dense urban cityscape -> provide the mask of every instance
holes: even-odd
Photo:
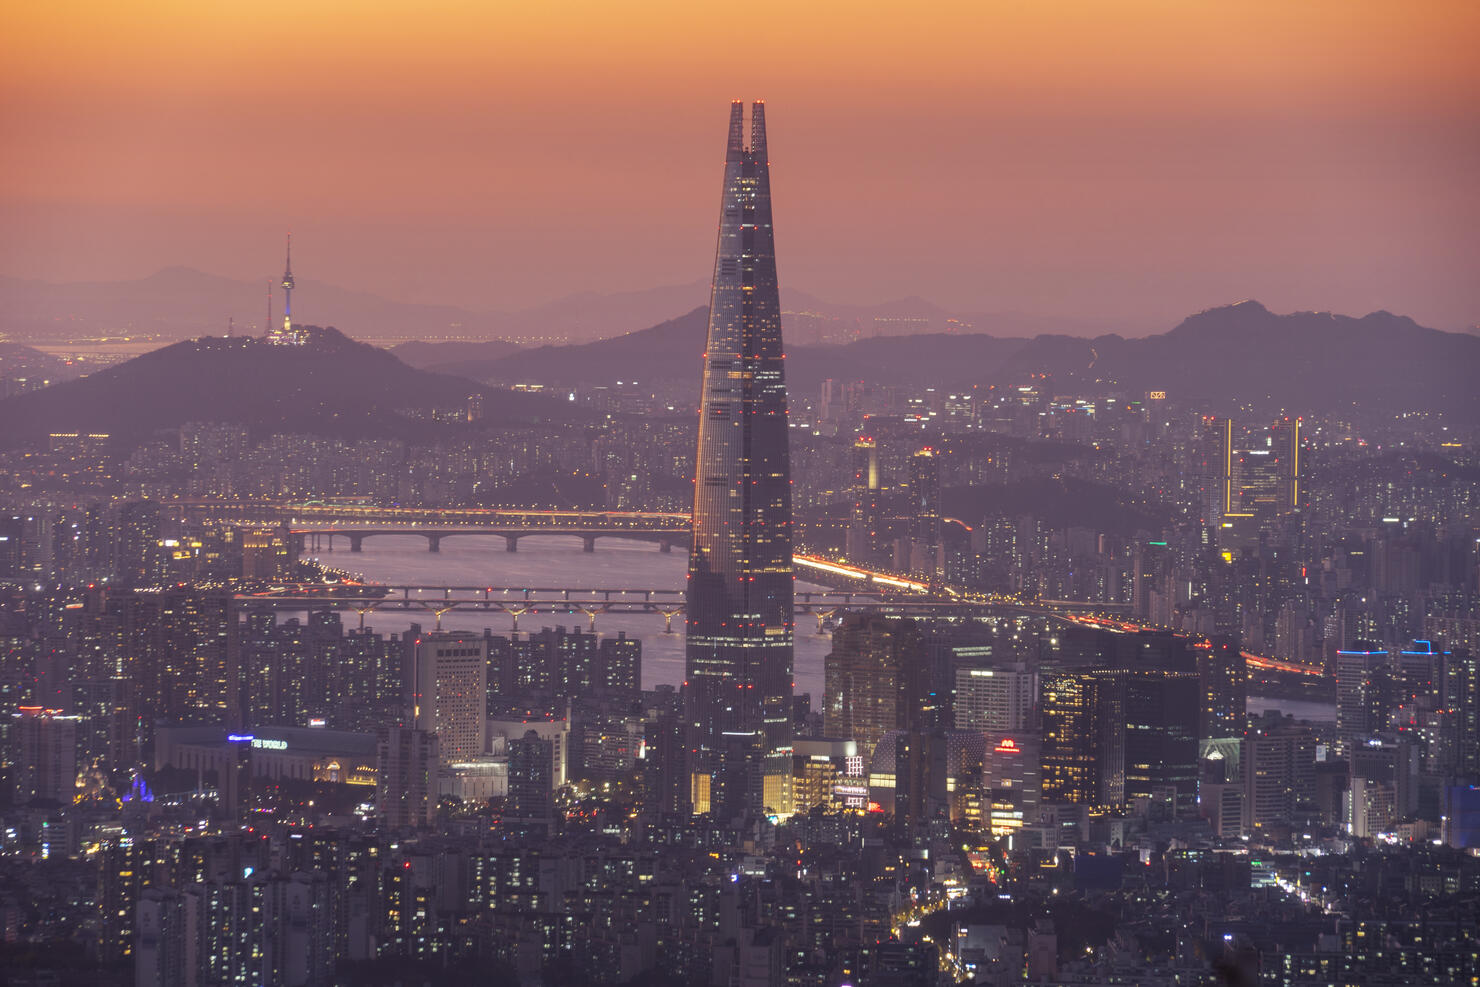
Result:
[[[374,335],[314,314],[325,290],[306,273],[323,251],[303,236],[280,239],[262,317],[176,334],[121,314],[114,332],[63,312],[25,322],[21,287],[0,296],[0,985],[667,985],[836,987],[1480,984],[1480,452],[1480,334],[1429,329],[1400,314],[1275,313],[1256,300],[1219,301],[1152,335],[1004,332],[924,303],[833,309],[783,294],[773,225],[771,148],[789,139],[781,101],[730,103],[709,303],[612,335],[535,319],[499,336],[449,322],[443,334]],[[73,287],[76,311],[134,301]],[[795,187],[774,206],[785,242]]]

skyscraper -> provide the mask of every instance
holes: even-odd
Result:
[[[1077,803],[1110,808],[1122,806],[1125,795],[1126,771],[1125,717],[1126,671],[1118,668],[1086,669],[1044,669],[1040,674],[1040,696],[1042,727],[1042,794],[1044,801]]]
[[[854,443],[852,454],[853,469],[852,496],[852,514],[846,536],[846,557],[856,564],[870,564],[878,561],[881,538],[879,462],[877,444],[872,437],[859,437]]]
[[[908,566],[910,571],[931,580],[938,579],[944,569],[940,550],[942,534],[940,461],[933,449],[925,448],[912,455],[910,480],[911,514],[909,521],[910,551]]]
[[[732,103],[702,386],[693,519],[693,541],[686,594],[687,624],[685,700],[695,811],[730,817],[765,808],[790,813],[792,672],[794,623],[789,450],[779,299],[774,253],[764,104],[753,103],[749,146],[745,140],[743,103]]]

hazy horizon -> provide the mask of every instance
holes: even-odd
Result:
[[[280,276],[283,234],[294,232],[297,275],[391,298],[485,310],[521,310],[577,292],[691,283],[709,278],[725,110],[732,97],[769,100],[780,283],[858,304],[918,295],[948,309],[1104,320],[1155,328],[1212,305],[1254,297],[1276,311],[1403,312],[1423,324],[1452,329],[1480,322],[1480,199],[1473,178],[1480,166],[1480,9],[1468,3],[1242,4],[1225,10],[1145,0],[1115,4],[948,4],[909,14],[888,8],[755,6],[744,20],[692,7],[497,9],[447,2],[416,12],[275,0],[252,8],[166,4],[127,9],[85,2],[10,10],[0,106],[10,152],[0,163],[1,272],[54,281],[134,279],[178,263],[241,278]]]

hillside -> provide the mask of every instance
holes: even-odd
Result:
[[[1049,333],[1026,339],[972,334],[927,334],[871,338],[843,346],[788,346],[788,384],[795,393],[812,393],[821,379],[865,379],[913,386],[968,387],[975,384],[1020,382],[1030,374],[1048,374],[1062,390],[1115,390],[1131,393],[1155,390],[1226,413],[1243,404],[1265,411],[1395,413],[1411,410],[1441,412],[1466,421],[1480,421],[1480,391],[1471,383],[1480,369],[1480,337],[1425,328],[1408,319],[1380,311],[1361,318],[1306,312],[1276,315],[1255,302],[1242,302],[1193,315],[1168,332],[1136,340],[1110,334],[1090,339]],[[703,308],[650,329],[583,346],[545,347],[462,367],[464,374],[483,380],[594,384],[629,378],[697,389],[705,320]]]
[[[256,428],[341,435],[406,434],[417,431],[425,417],[407,417],[406,409],[460,408],[471,393],[482,392],[487,423],[571,415],[567,405],[550,398],[485,389],[463,378],[421,371],[407,366],[386,351],[350,340],[333,329],[314,330],[315,340],[304,347],[274,346],[255,339],[206,337],[170,345],[82,379],[0,401],[0,443],[37,441],[53,430],[86,430],[136,437],[191,421],[233,422]]]
[[[509,383],[530,380],[553,384],[571,384],[625,380],[679,382],[691,380],[696,390],[701,372],[708,313],[707,305],[661,324],[613,338],[576,346],[546,346],[519,352],[502,359],[466,363],[461,373],[474,379]]]
[[[390,348],[390,352],[404,363],[415,368],[464,375],[462,368],[470,364],[480,364],[498,360],[519,351],[521,347],[515,343],[502,340],[491,340],[480,342],[448,341],[444,342],[409,341]]]

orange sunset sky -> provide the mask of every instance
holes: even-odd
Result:
[[[1016,311],[1115,321],[1127,332],[1160,331],[1195,309],[1253,296],[1276,310],[1396,311],[1444,329],[1480,321],[1480,3],[1413,0],[978,0],[968,3],[553,3],[209,0],[181,3],[10,2],[0,16],[0,275],[61,281],[136,278],[175,263],[246,280],[279,274],[283,232],[294,232],[296,274],[405,300],[511,310],[582,290],[611,291],[699,281],[710,275],[729,100],[767,100],[781,282],[832,301],[871,303],[914,293],[963,311]]]

